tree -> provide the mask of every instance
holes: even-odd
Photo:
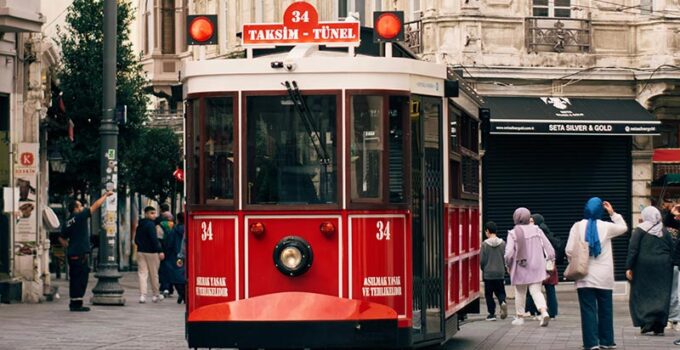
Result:
[[[74,0],[67,12],[65,28],[58,28],[58,40],[63,56],[58,75],[67,117],[74,123],[75,137],[74,143],[64,137],[56,141],[67,164],[66,174],[55,173],[52,179],[51,191],[62,194],[73,192],[87,193],[99,187],[100,177],[100,144],[99,129],[102,116],[103,68],[103,0]],[[118,1],[117,44],[117,106],[127,105],[127,122],[119,128],[119,164],[124,165],[136,150],[130,146],[136,138],[143,133],[143,123],[147,118],[146,106],[149,100],[143,91],[146,81],[139,59],[135,55],[129,38],[131,25],[134,18],[132,5],[126,1]],[[128,173],[121,171],[119,175],[119,184],[124,185],[129,184],[130,178]]]
[[[178,136],[169,128],[150,128],[141,130],[139,137],[135,138],[130,147],[137,151],[129,154],[123,166],[123,170],[127,175],[130,181],[130,189],[134,192],[140,193],[159,202],[163,202],[174,194],[176,181],[172,174],[179,164],[181,149]]]

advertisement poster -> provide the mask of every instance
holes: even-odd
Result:
[[[18,146],[18,152],[14,169],[14,176],[15,186],[19,189],[18,207],[14,210],[17,214],[16,220],[15,239],[16,244],[20,251],[25,249],[21,249],[20,246],[35,242],[36,238],[38,213],[37,212],[37,202],[38,158],[39,143],[20,143]]]

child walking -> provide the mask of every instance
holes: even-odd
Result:
[[[481,250],[481,266],[485,289],[485,296],[488,312],[487,321],[496,321],[496,305],[493,298],[495,294],[500,306],[500,318],[504,320],[507,316],[507,309],[505,288],[504,284],[505,270],[504,254],[505,250],[505,242],[496,235],[497,227],[495,223],[491,221],[485,224],[485,236],[488,238],[483,242]]]

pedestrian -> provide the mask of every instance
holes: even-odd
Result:
[[[492,221],[485,223],[485,234],[487,238],[482,245],[480,258],[485,290],[485,296],[488,312],[487,321],[496,321],[496,305],[494,299],[494,293],[498,301],[500,308],[500,315],[501,319],[505,319],[507,315],[506,293],[504,283],[505,271],[506,271],[504,259],[505,243],[501,238],[497,237],[497,225]]]
[[[140,220],[137,227],[134,240],[137,246],[138,275],[139,279],[141,295],[139,301],[141,303],[146,303],[147,281],[150,277],[152,292],[152,301],[155,303],[164,299],[163,295],[160,294],[158,273],[160,264],[160,261],[164,260],[165,256],[158,238],[154,221],[157,215],[154,207],[149,206],[144,209],[144,219]]]
[[[516,318],[511,324],[520,325],[524,324],[526,294],[528,289],[540,313],[539,319],[541,328],[547,326],[549,321],[546,302],[541,290],[541,284],[548,276],[546,269],[546,261],[555,259],[555,253],[547,238],[538,226],[530,224],[531,212],[526,208],[519,208],[513,213],[514,228],[509,233],[504,257],[510,273],[511,284],[515,286],[516,298]]]
[[[673,243],[669,233],[663,228],[661,212],[656,208],[649,206],[642,211],[641,216],[644,221],[633,230],[630,240],[626,265],[626,277],[630,281],[631,287],[629,302],[630,313],[634,326],[640,327],[642,335],[651,332],[655,335],[663,335],[665,327],[668,321],[668,317],[673,276],[673,267],[671,257]]]
[[[555,268],[548,272],[549,276],[542,284],[545,289],[548,312],[550,318],[553,319],[557,317],[558,313],[558,303],[556,291],[556,286],[558,283],[558,270]],[[555,252],[556,260],[559,260],[561,254],[563,256],[563,245],[561,240],[555,236],[545,222],[544,217],[540,214],[533,214],[532,217],[533,223],[539,227],[544,232]],[[533,300],[532,301],[532,305],[534,305]]]
[[[667,329],[671,329],[676,331],[680,331],[680,298],[678,294],[680,279],[680,271],[678,266],[673,266],[673,280],[671,286],[671,292],[669,310],[669,320]],[[664,219],[664,227],[670,234],[673,241],[674,248],[680,238],[680,232],[678,229],[671,227],[666,224],[669,219],[673,222],[674,218],[671,213],[672,209],[675,207],[675,203],[669,199],[665,199],[663,204],[662,215]]]
[[[62,246],[67,248],[67,257],[69,268],[69,288],[70,300],[69,307],[70,311],[81,312],[88,312],[91,308],[83,306],[83,297],[86,292],[90,270],[88,261],[90,256],[91,249],[90,242],[90,233],[88,220],[113,192],[106,192],[103,196],[98,199],[92,204],[90,208],[85,208],[79,200],[72,200],[68,205],[70,216],[62,229],[60,240]]]
[[[571,228],[565,251],[569,258],[575,252],[577,241],[587,241],[589,251],[588,274],[583,278],[575,281],[579,301],[583,344],[585,349],[614,349],[616,345],[614,340],[612,292],[614,287],[614,269],[612,247],[612,239],[625,233],[628,229],[626,222],[621,215],[615,212],[611,204],[596,197],[592,197],[586,204],[584,211],[584,219],[577,222]],[[604,210],[607,211],[613,222],[601,221]]]
[[[166,241],[167,237],[171,232],[174,227],[174,218],[169,210],[169,206],[167,203],[161,204],[161,213],[156,220],[156,225],[157,235],[165,252],[166,248]],[[167,264],[161,264],[159,270],[160,288],[165,298],[171,296],[174,290],[173,285],[171,281],[173,272],[172,267],[175,263]]]
[[[185,271],[183,261],[179,259],[182,247],[182,244],[184,236],[184,213],[178,213],[176,217],[177,219],[177,223],[173,228],[165,237],[164,247],[165,251],[165,258],[161,264],[165,266],[165,269],[168,273],[167,278],[167,282],[173,285],[177,291],[178,295],[177,302],[179,304],[185,301],[185,285],[186,281],[185,276]]]

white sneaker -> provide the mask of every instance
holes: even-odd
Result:
[[[539,316],[540,326],[541,327],[547,327],[550,319],[549,315],[546,313],[544,313]]]
[[[520,326],[524,324],[524,319],[520,317],[517,317],[510,323],[514,326]]]
[[[139,303],[146,303],[146,298],[143,294],[141,297],[140,295]]]
[[[152,302],[155,303],[156,303],[160,300],[162,300],[161,297],[162,299],[162,295],[156,295],[158,296],[153,296],[152,298]]]

